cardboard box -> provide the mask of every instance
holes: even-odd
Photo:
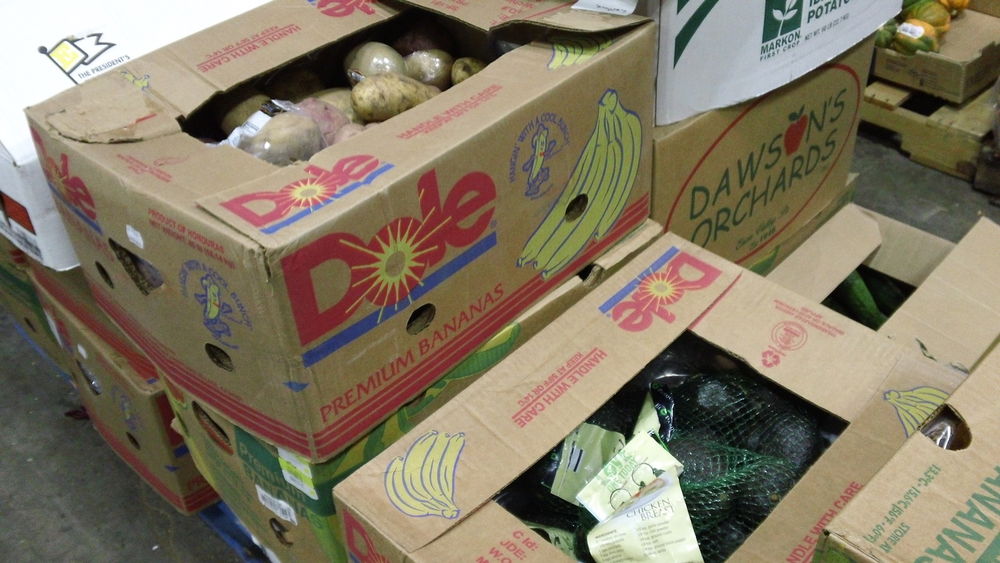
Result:
[[[0,116],[0,232],[39,263],[56,270],[70,269],[79,263],[53,199],[60,194],[47,186],[22,109],[100,74],[116,69],[123,63],[189,34],[259,5],[264,0],[204,2],[182,0],[152,9],[145,4],[120,0],[102,2],[100,11],[87,3],[61,1],[20,5],[16,18],[9,18],[2,27],[0,46],[7,55],[6,62],[9,74],[18,77],[0,88],[4,102]]]
[[[995,393],[1000,381],[1000,352],[994,350],[976,369],[940,410],[945,419],[953,421],[954,443],[945,449],[923,432],[916,432],[845,510],[826,526],[818,561],[936,561],[940,560],[989,561],[998,559],[998,545],[995,522],[1000,489],[996,436],[1000,434],[1000,419],[996,416]]]
[[[902,282],[916,289],[877,331],[881,334],[941,362],[967,372],[1000,335],[1000,226],[984,217],[956,244],[851,203],[829,221],[767,277],[813,300],[822,301],[852,271],[862,264]]]
[[[143,356],[91,302],[87,284],[78,270],[73,270],[75,276],[58,276],[43,267],[37,267],[30,273],[38,288],[43,306],[60,329],[62,341],[71,358],[71,374],[91,422],[110,448],[169,504],[183,514],[192,514],[216,502],[219,497],[198,470],[181,436],[169,427],[173,415],[159,374],[152,362]]]
[[[869,39],[793,83],[746,103],[705,113],[671,126],[654,130],[654,180],[652,217],[671,231],[723,257],[763,274],[793,250],[795,243],[849,200],[847,183],[873,44]]]
[[[10,316],[15,325],[28,344],[52,370],[54,374],[69,381],[69,362],[67,354],[60,344],[53,324],[41,307],[36,289],[27,273],[30,266],[30,260],[26,254],[9,241],[0,237],[0,304]]]
[[[905,55],[888,48],[876,48],[872,72],[873,76],[924,92],[954,103],[961,103],[979,94],[995,82],[1000,72],[1000,16],[977,11],[971,6],[952,20],[950,28],[940,40],[940,49],[938,53],[921,52],[911,56]]]
[[[446,21],[470,49],[485,50],[489,28],[533,16],[525,25],[505,27],[541,38],[553,27],[603,32],[580,37],[589,47],[564,58],[564,43],[529,43],[498,58],[476,76],[346,142],[328,147],[306,162],[279,168],[231,147],[210,146],[181,129],[178,119],[195,114],[212,96],[292,61],[335,60],[352,43],[409,20],[387,4],[361,3],[323,11],[298,1],[279,0],[124,65],[123,70],[151,79],[139,88],[118,74],[99,77],[27,110],[42,158],[66,165],[49,169],[52,183],[75,196],[59,205],[98,303],[180,388],[211,405],[254,434],[317,461],[330,458],[420,392],[525,309],[638,226],[649,216],[655,27],[640,17],[611,19],[565,9],[535,13],[532,6],[468,5]],[[592,183],[593,195],[612,195],[613,206],[569,189],[573,171],[603,119],[620,120],[621,147],[636,167]],[[533,138],[551,135],[541,171],[525,166]],[[559,236],[533,235],[551,211]],[[576,235],[564,244],[554,244],[571,231]]]
[[[872,34],[882,23],[895,16],[901,8],[898,0],[872,0],[865,2],[836,2],[809,0],[770,0],[750,2],[744,0],[706,1],[697,2],[679,1],[660,2],[659,26],[660,30],[657,78],[657,125],[667,125],[710,110],[732,106],[758,97],[787,84],[828,63]]]
[[[350,553],[359,560],[434,561],[448,548],[472,558],[504,555],[510,546],[520,547],[524,560],[553,560],[562,556],[516,519],[489,499],[552,448],[688,327],[700,337],[739,358],[757,373],[851,425],[818,460],[732,559],[770,561],[792,557],[799,543],[834,501],[862,485],[896,450],[906,437],[894,407],[880,397],[867,406],[868,400],[884,390],[933,386],[940,397],[958,385],[956,373],[906,350],[817,305],[733,265],[669,233],[614,276],[401,439],[334,488],[334,500],[341,507]],[[453,491],[458,514],[418,518],[405,515],[384,493],[388,465],[428,431],[464,435],[465,445],[456,461]],[[855,430],[855,421],[862,421],[877,437]]]
[[[198,466],[220,496],[275,560],[287,563],[298,561],[346,561],[347,555],[339,515],[333,504],[332,487],[398,439],[512,351],[528,340],[555,317],[593,289],[658,236],[662,227],[648,220],[644,227],[597,260],[588,277],[571,279],[530,308],[473,354],[465,359],[421,395],[341,453],[322,463],[312,463],[284,449],[267,444],[234,424],[218,412],[171,386],[168,390],[176,416],[176,425],[184,436]]]

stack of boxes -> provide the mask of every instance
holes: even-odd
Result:
[[[97,428],[116,452],[179,510],[190,513],[221,497],[274,561],[447,560],[459,552],[484,561],[559,557],[559,552],[490,498],[549,450],[675,339],[689,332],[745,362],[750,370],[832,415],[846,429],[739,551],[736,558],[808,560],[828,522],[915,430],[899,424],[899,404],[885,399],[890,393],[930,387],[942,397],[960,385],[962,375],[818,305],[819,296],[762,279],[850,200],[848,174],[873,47],[867,37],[898,10],[894,2],[723,2],[644,4],[645,13],[612,16],[574,9],[566,1],[458,3],[413,0],[392,3],[274,0],[32,105],[26,111],[34,149],[79,266],[66,278],[41,264],[29,278],[59,335],[60,353]],[[203,139],[219,129],[211,110],[219,95],[302,65],[340,86],[340,57],[364,39],[389,37],[422,11],[435,15],[467,53],[488,54],[499,45],[517,45],[464,83],[306,161],[281,167]],[[463,435],[466,445],[454,468],[455,511],[413,516],[386,494],[388,467],[429,432]],[[748,42],[720,49],[722,36]]]

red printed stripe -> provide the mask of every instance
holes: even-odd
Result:
[[[331,454],[356,439],[358,433],[399,408],[407,400],[437,380],[444,370],[464,359],[531,303],[571,276],[591,261],[600,253],[645,220],[648,214],[648,195],[626,210],[614,229],[601,241],[593,245],[575,261],[554,277],[544,282],[538,275],[518,289],[495,310],[496,314],[490,315],[471,327],[450,343],[442,347],[440,352],[435,354],[400,377],[401,384],[374,395],[356,407],[353,412],[362,413],[357,416],[343,417],[315,435],[317,452],[321,456]],[[502,310],[511,314],[499,314]]]
[[[506,311],[510,314],[491,315],[472,327],[425,361],[401,377],[403,384],[374,395],[353,410],[358,416],[344,417],[312,435],[317,448],[316,455],[321,457],[334,453],[357,438],[358,434],[398,409],[401,404],[436,380],[441,374],[443,366],[450,367],[473,352],[486,339],[499,330],[531,303],[571,276],[647,218],[649,198],[648,193],[627,209],[609,234],[599,242],[595,243],[574,262],[546,282],[536,275],[499,305],[497,311]],[[166,374],[183,389],[201,399],[247,431],[281,446],[307,456],[312,456],[306,434],[291,427],[248,406],[230,393],[211,382],[177,359],[155,338],[123,310],[100,288],[92,286],[97,302]]]
[[[172,490],[155,475],[146,464],[127,447],[115,437],[111,430],[97,418],[90,417],[94,426],[113,450],[156,491],[166,500],[173,505],[183,511],[192,511],[205,507],[219,497],[210,487],[187,496],[182,500],[179,494]],[[201,506],[192,506],[190,500],[204,502]]]
[[[172,353],[120,307],[101,288],[93,287],[93,292],[98,303],[122,329],[162,369],[169,379],[187,392],[201,399],[245,429],[254,433],[261,437],[309,456],[308,443],[305,433],[296,430],[251,408],[230,393],[211,382],[175,358]]]
[[[84,306],[75,298],[67,293],[59,283],[43,272],[43,268],[34,268],[32,271],[41,286],[62,306],[68,310],[80,321],[124,358],[143,383],[147,382],[152,379],[158,379],[160,375],[152,361],[141,353],[132,345],[123,339],[110,328],[104,319],[100,319]]]

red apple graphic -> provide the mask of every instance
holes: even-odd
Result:
[[[791,123],[786,130],[783,141],[785,150],[787,155],[791,155],[797,151],[800,145],[806,129],[808,120],[803,107],[799,111],[789,115],[788,118]]]

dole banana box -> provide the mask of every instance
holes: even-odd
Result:
[[[885,275],[912,290],[877,330],[881,334],[944,364],[966,372],[981,359],[1000,335],[1000,226],[983,217],[955,243],[854,204],[849,204],[842,209],[768,275],[770,279],[811,299],[824,300],[853,271],[863,266]]]
[[[71,363],[70,373],[91,422],[108,445],[146,483],[181,514],[192,514],[216,502],[218,496],[198,470],[181,436],[170,428],[172,412],[157,368],[129,342],[91,301],[88,287],[79,270],[72,270],[76,275],[69,277],[44,267],[34,267],[31,273],[44,307],[56,324]]]
[[[729,260],[760,273],[766,273],[790,253],[808,235],[851,198],[848,180],[873,43],[868,39],[793,82],[748,102],[699,114],[681,122],[654,130],[654,186],[652,194],[652,218],[665,225],[667,229]]]
[[[156,5],[126,0],[102,0],[98,9],[91,3],[66,0],[53,0],[46,2],[26,2],[18,6],[17,17],[9,19],[0,34],[0,48],[5,54],[5,71],[18,78],[2,88],[3,105],[0,109],[0,232],[33,259],[59,272],[78,266],[78,260],[54,201],[59,195],[48,188],[22,109],[100,74],[118,71],[121,64],[191,33],[261,4],[263,0],[224,0],[212,2],[181,0]]]
[[[658,236],[663,227],[648,219],[643,227],[597,259],[586,278],[572,278],[524,312],[421,394],[344,451],[325,462],[313,463],[285,449],[268,444],[239,427],[215,410],[173,386],[167,387],[176,416],[175,425],[184,436],[197,465],[226,504],[276,560],[287,563],[325,560],[346,561],[347,555],[339,514],[332,497],[332,487],[391,444],[546,325],[556,316],[593,289]]]
[[[936,407],[959,382],[955,372],[904,349],[849,320],[673,235],[669,232],[629,264],[384,451],[333,488],[335,502],[339,508],[350,556],[359,561],[442,561],[459,557],[470,560],[565,560],[565,556],[511,514],[490,499],[558,443],[686,330],[748,365],[757,375],[777,384],[849,425],[732,557],[732,561],[806,561],[819,536],[815,526],[827,513],[839,511],[900,445],[914,426],[901,424],[928,415],[926,409],[911,408],[906,399],[924,397]],[[397,481],[398,471],[416,467],[436,467],[442,497],[428,501]],[[447,447],[426,449],[426,440],[444,440]]]
[[[70,363],[66,352],[60,344],[52,319],[47,316],[40,303],[37,291],[28,273],[32,260],[11,242],[5,239],[0,239],[0,304],[10,316],[27,342],[47,364],[54,374],[68,380]]]
[[[424,389],[528,307],[642,223],[649,215],[655,28],[641,17],[609,18],[572,10],[565,2],[446,4],[427,2],[392,3],[278,0],[125,64],[120,72],[94,79],[26,110],[43,163],[97,302],[177,386],[265,440],[316,461],[329,459]],[[463,52],[488,57],[494,36],[509,50],[472,77],[410,110],[314,155],[309,161],[278,167],[228,146],[214,146],[189,131],[218,128],[209,114],[214,97],[294,64],[310,65],[331,84],[341,84],[343,52],[363,41],[396,34],[425,11],[450,29]]]
[[[997,527],[1000,516],[1000,466],[996,463],[1000,456],[995,439],[1000,431],[1000,419],[996,416],[995,393],[1000,380],[1000,349],[995,349],[974,368],[972,373],[921,432],[915,433],[872,480],[849,507],[826,525],[821,548],[816,560],[841,562],[910,561],[925,563],[944,561],[996,561],[1000,556],[1000,538]]]

